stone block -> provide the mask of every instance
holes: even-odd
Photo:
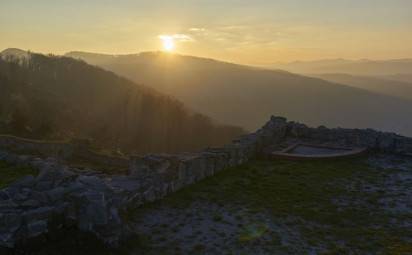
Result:
[[[51,202],[63,201],[64,196],[70,191],[67,188],[63,187],[58,187],[56,188],[55,188],[46,192],[46,194]]]
[[[26,222],[30,222],[47,219],[53,214],[54,208],[49,206],[45,206],[47,207],[42,207],[26,211],[22,215]]]
[[[27,224],[27,237],[30,238],[36,237],[42,234],[44,234],[48,232],[48,224],[47,220],[41,220],[37,221],[31,222]]]

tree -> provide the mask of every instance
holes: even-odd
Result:
[[[14,133],[18,135],[21,135],[27,132],[28,129],[29,119],[25,111],[23,111],[20,107],[16,107],[12,114],[10,124],[9,124],[11,128],[12,133]]]
[[[43,139],[49,136],[53,133],[54,129],[53,121],[51,119],[47,118],[48,119],[43,119],[38,127],[34,130],[35,136],[40,137]]]

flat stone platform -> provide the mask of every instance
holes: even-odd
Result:
[[[355,148],[320,145],[300,143],[296,143],[279,152],[272,152],[271,155],[272,158],[291,159],[325,159],[347,157],[351,157],[363,154],[367,151],[367,148]]]

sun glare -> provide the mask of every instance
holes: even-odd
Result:
[[[169,52],[173,51],[175,49],[175,45],[174,38],[171,36],[161,36],[160,38],[162,41],[163,46],[163,50]]]

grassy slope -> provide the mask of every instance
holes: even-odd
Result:
[[[371,168],[362,159],[353,160],[316,161],[304,162],[278,161],[274,162],[264,161],[256,161],[239,168],[231,169],[223,172],[198,184],[172,195],[166,199],[148,207],[149,212],[157,207],[184,208],[189,207],[192,201],[203,200],[225,206],[232,204],[240,204],[248,209],[251,214],[262,212],[269,212],[275,218],[295,217],[298,221],[292,224],[297,226],[306,243],[317,248],[321,244],[326,254],[333,254],[374,252],[382,252],[390,254],[405,254],[412,251],[412,244],[401,238],[412,238],[412,230],[392,225],[393,220],[403,221],[402,215],[393,215],[381,209],[379,201],[384,191],[378,189],[370,192],[364,192],[363,187],[368,184],[380,186],[385,181],[385,177],[390,173]],[[347,202],[347,206],[334,202],[337,198]],[[274,250],[283,248],[275,245]],[[240,232],[239,241],[243,239]]]

